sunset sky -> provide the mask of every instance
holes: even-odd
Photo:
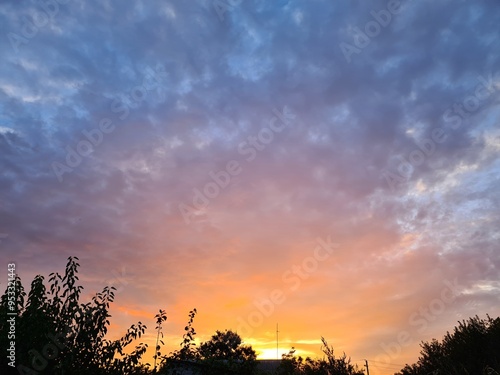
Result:
[[[35,275],[63,272],[68,256],[79,256],[84,302],[107,284],[118,288],[112,310],[110,338],[117,338],[138,320],[148,325],[149,361],[154,347],[154,316],[160,308],[167,310],[164,353],[179,348],[189,309],[198,309],[194,324],[199,341],[207,340],[217,330],[234,329],[265,358],[276,358],[276,326],[279,322],[279,355],[294,346],[301,355],[320,356],[321,335],[341,354],[345,351],[359,366],[369,359],[371,375],[387,375],[418,359],[419,341],[440,338],[459,321],[475,315],[500,315],[500,5],[497,1],[417,0],[235,0],[105,1],[47,0],[47,7],[33,1],[1,1],[0,10],[0,261],[4,270],[0,286],[4,292],[9,262],[15,262],[26,289]]]

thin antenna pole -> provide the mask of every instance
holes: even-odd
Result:
[[[277,358],[279,361],[279,337],[278,322],[276,325],[276,348]]]
[[[365,358],[365,366],[367,370],[367,375],[369,375],[369,371],[368,362]]]

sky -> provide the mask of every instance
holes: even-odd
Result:
[[[179,348],[189,310],[198,308],[194,324],[198,340],[207,341],[216,330],[234,329],[265,358],[276,358],[276,327],[279,323],[279,356],[294,346],[301,355],[320,356],[321,337],[360,366],[368,358],[372,375],[387,375],[418,359],[419,342],[441,337],[464,318],[500,314],[500,157],[500,9],[498,1],[435,0],[375,1],[280,0],[106,1],[47,0],[36,2],[1,1],[0,10],[0,264],[14,262],[26,288],[35,275],[63,272],[68,256],[78,256],[85,301],[108,284],[117,287],[109,336],[117,338],[139,320],[149,327],[144,341],[154,346],[154,314],[165,308],[168,318],[164,328],[166,352]]]

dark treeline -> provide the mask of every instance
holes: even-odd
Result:
[[[106,287],[85,304],[79,300],[83,287],[78,284],[78,258],[70,256],[63,276],[58,273],[51,273],[46,287],[44,276],[35,276],[27,295],[18,276],[8,287],[0,300],[0,342],[2,374],[99,375],[197,374],[286,375],[360,375],[365,374],[344,354],[336,358],[333,348],[322,338],[323,359],[303,358],[295,355],[294,349],[282,357],[279,367],[271,371],[259,368],[255,352],[251,346],[243,344],[242,339],[237,333],[230,331],[216,331],[211,339],[197,346],[194,341],[196,333],[193,325],[197,310],[190,311],[178,350],[166,354],[161,352],[164,346],[162,328],[167,319],[166,311],[162,310],[155,316],[156,325],[155,329],[156,343],[153,352],[153,363],[146,363],[142,360],[149,347],[140,340],[147,328],[141,321],[132,325],[119,340],[110,340],[106,338],[110,315],[109,308],[114,299],[114,287]],[[432,373],[439,374],[499,374],[500,332],[500,320],[489,318],[485,321],[476,317],[460,324],[452,334],[447,334],[441,343],[436,341],[422,344],[422,355],[416,364],[404,367],[398,375],[420,375]],[[11,329],[13,316],[15,321],[15,338]]]

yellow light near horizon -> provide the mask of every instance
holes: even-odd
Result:
[[[281,359],[282,354],[284,354],[288,353],[288,351],[282,350],[278,350],[279,357],[278,358],[276,348],[272,349],[256,349],[255,347],[255,349],[257,353],[257,358],[260,359]]]
[[[260,349],[253,347],[257,354],[257,359],[282,359],[282,354],[289,354],[289,349],[278,349],[278,357],[277,354],[276,348],[266,348]],[[296,349],[295,352],[295,356],[301,356],[304,358],[309,356],[314,358],[317,357],[317,354],[306,350]]]

